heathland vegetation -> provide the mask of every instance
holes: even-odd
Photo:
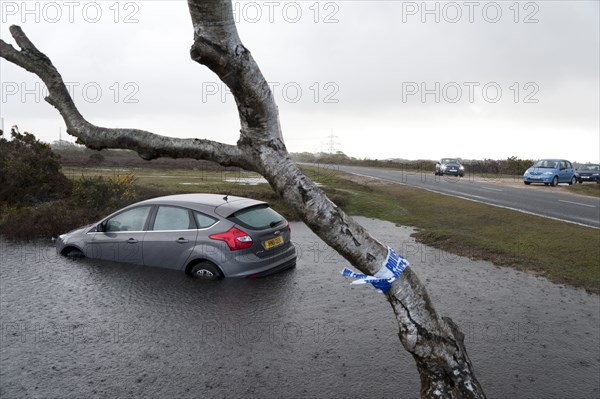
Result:
[[[258,175],[233,168],[224,168],[208,161],[161,159],[146,162],[132,152],[116,150],[94,151],[62,142],[51,148],[31,135],[13,130],[11,140],[0,137],[0,234],[9,239],[49,238],[85,224],[93,222],[126,205],[149,197],[184,192],[210,192],[245,196],[265,200],[289,219],[296,220],[295,215]],[[408,187],[355,178],[328,166],[329,163],[343,163],[339,156],[325,160],[295,154],[299,161],[315,163],[319,166],[303,166],[304,172],[321,186],[332,200],[350,214],[382,219],[417,228],[415,237],[418,242],[459,255],[491,261],[498,265],[539,273],[556,282],[581,287],[593,292],[600,292],[599,266],[600,250],[581,251],[573,242],[598,242],[600,234],[598,230],[519,213],[462,200]],[[350,160],[354,164],[381,166],[372,162],[384,162],[389,167],[408,168],[397,161]],[[509,159],[502,163],[506,166],[520,161]],[[597,184],[586,186],[598,191]],[[426,169],[424,161],[416,167]],[[561,240],[566,234],[571,240]],[[424,256],[439,256],[440,252]]]

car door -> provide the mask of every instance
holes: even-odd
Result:
[[[181,207],[160,205],[157,209],[154,217],[145,236],[142,248],[144,261],[144,265],[174,269],[179,270],[183,268],[193,249],[196,244],[196,239],[198,231],[190,210]]]
[[[571,182],[571,180],[573,177],[575,173],[575,169],[574,169],[572,164],[569,161],[565,161],[565,167],[566,165],[565,174],[565,182]]]
[[[101,231],[95,232],[91,244],[91,257],[106,260],[137,264],[143,264],[143,260],[142,245],[145,231],[152,208],[152,206],[138,206],[124,211],[104,221],[100,226]]]
[[[571,174],[566,161],[560,161],[559,168],[559,182],[567,182],[570,180]]]

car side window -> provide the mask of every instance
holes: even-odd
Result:
[[[137,207],[123,212],[113,217],[107,221],[105,231],[108,232],[133,231],[143,231],[151,208],[150,206],[143,206],[141,207]]]
[[[211,226],[217,222],[217,220],[211,217],[206,215],[199,212],[194,212],[194,216],[199,229],[207,228]]]
[[[160,206],[157,212],[152,230],[184,230],[195,229],[195,225],[191,219],[188,210],[183,208],[167,206]]]
[[[566,167],[570,169],[574,168],[573,167],[571,163],[572,162],[568,162],[567,160],[566,165]]]
[[[567,166],[566,162],[562,161],[560,163],[560,170],[563,170],[567,168]]]

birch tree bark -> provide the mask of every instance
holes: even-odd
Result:
[[[46,85],[49,93],[46,100],[58,110],[66,123],[68,133],[76,137],[78,141],[93,149],[114,148],[135,150],[145,160],[161,157],[205,159],[213,161],[225,166],[237,166],[263,175],[274,190],[318,236],[364,274],[375,275],[388,258],[388,249],[328,199],[322,190],[303,174],[291,160],[284,143],[280,126],[278,112],[271,90],[248,49],[244,47],[237,33],[230,0],[188,0],[194,35],[190,55],[193,60],[210,68],[230,89],[235,99],[241,125],[240,138],[235,146],[202,139],[179,139],[162,136],[144,130],[107,128],[94,125],[86,120],[77,109],[60,74],[46,55],[39,51],[18,26],[11,26],[10,31],[20,51],[0,39],[0,56],[5,59],[37,75]],[[472,366],[464,346],[464,336],[452,320],[438,315],[424,287],[410,267],[407,267],[385,295],[392,307],[399,326],[399,337],[404,348],[413,355],[420,375],[422,398],[485,398],[484,393],[474,374]]]

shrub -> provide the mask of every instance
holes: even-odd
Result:
[[[62,198],[70,194],[72,185],[70,181],[61,173],[58,156],[53,153],[48,145],[37,140],[34,135],[27,132],[21,134],[16,126],[11,129],[12,141],[0,136],[0,202],[15,206],[29,205]]]
[[[0,137],[0,233],[11,239],[30,239],[55,236],[75,228],[95,221],[103,216],[137,200],[138,196],[135,186],[136,177],[132,174],[118,174],[106,179],[99,177],[83,177],[73,183],[60,172],[59,157],[54,154],[48,145],[37,140],[35,136],[26,132],[21,134],[16,126],[11,130],[12,141]]]
[[[95,209],[100,210],[115,210],[133,202],[138,198],[135,186],[135,176],[129,172],[125,174],[117,174],[113,177],[105,178],[99,176],[89,177],[82,177],[74,182],[71,202],[75,206]]]
[[[10,208],[5,205],[0,220],[0,233],[11,239],[26,240],[42,237],[50,238],[87,224],[92,223],[112,212],[139,199],[134,185],[135,177],[131,174],[122,175],[118,174],[112,178],[92,177],[83,177],[73,183],[73,192],[70,199],[64,199],[31,206],[23,206]]]
[[[28,240],[43,237],[49,238],[54,237],[80,226],[90,223],[94,220],[92,215],[86,209],[78,208],[74,208],[65,200],[59,200],[35,206],[20,207],[4,215],[0,225],[0,234],[4,235],[8,238],[14,240]]]

